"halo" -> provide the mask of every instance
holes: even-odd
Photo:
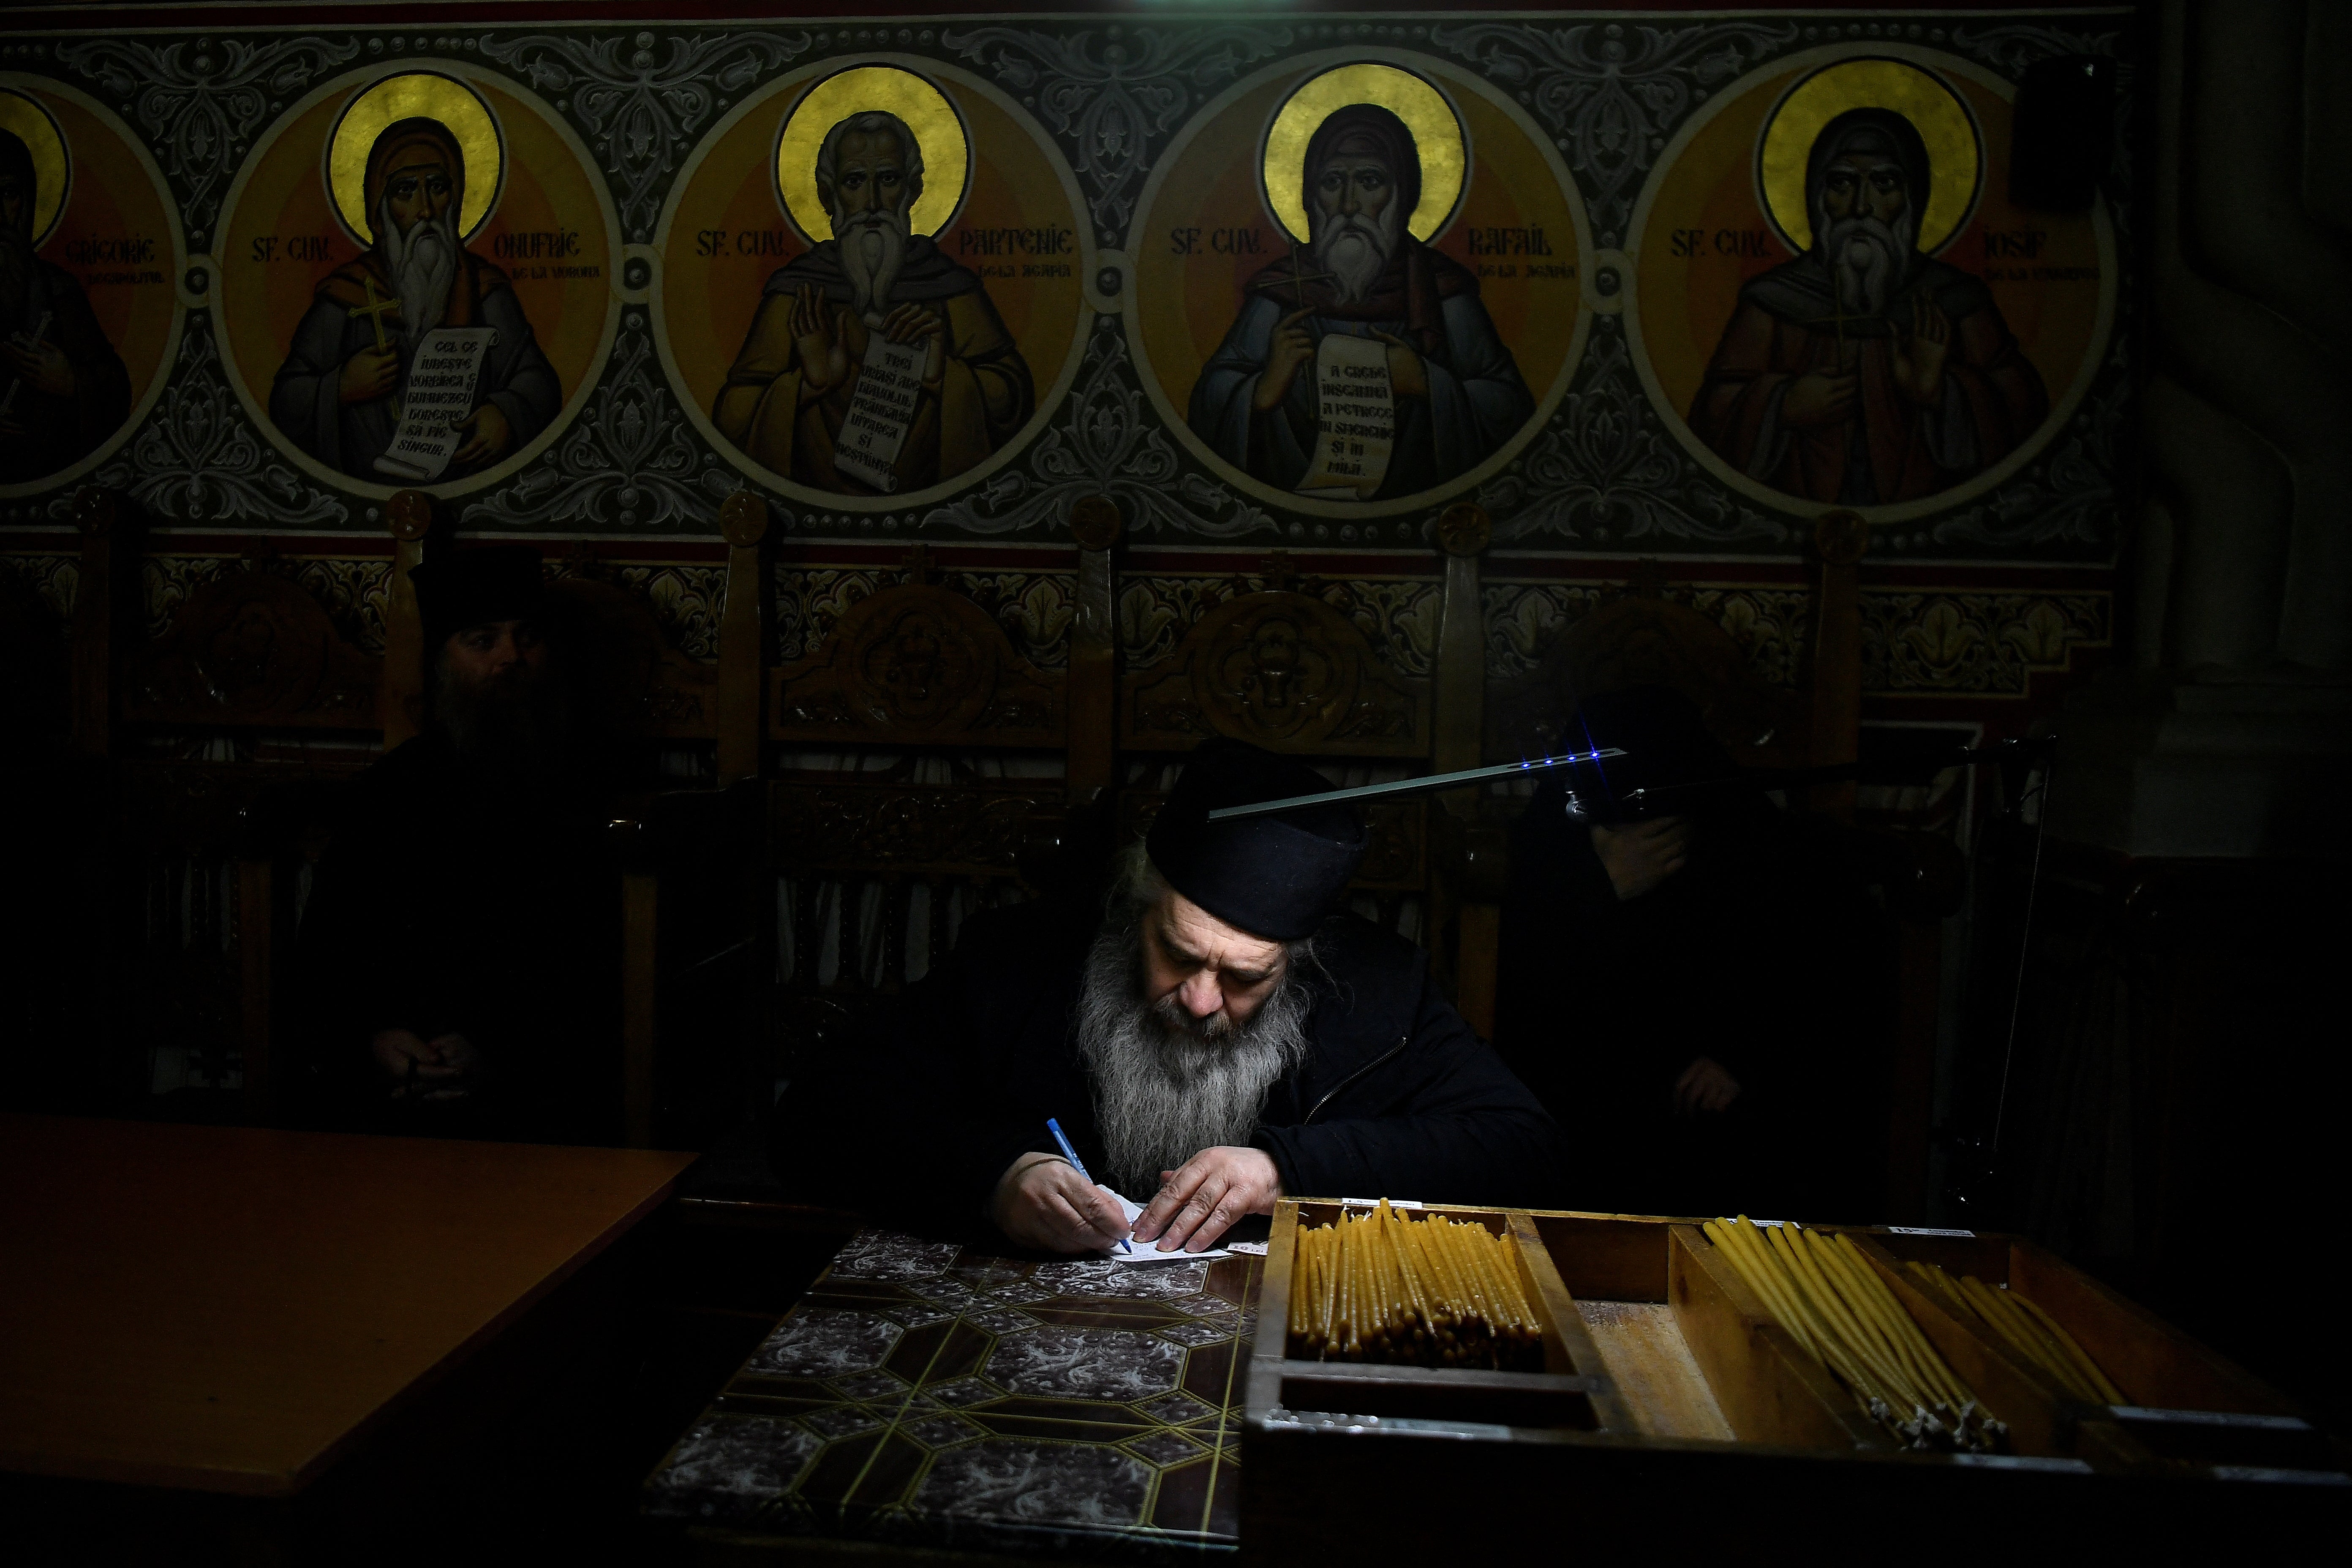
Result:
[[[16,89],[0,89],[0,128],[15,134],[26,145],[35,169],[36,187],[32,230],[32,245],[36,250],[51,236],[64,209],[71,176],[71,162],[63,133],[47,109],[37,100]]]
[[[457,143],[465,163],[463,199],[459,216],[460,237],[470,241],[497,203],[504,174],[503,142],[498,121],[474,89],[452,77],[434,72],[413,72],[383,79],[357,95],[340,116],[329,142],[328,179],[333,204],[346,230],[363,246],[374,242],[373,221],[365,210],[364,180],[367,157],[381,132],[401,120],[421,116],[439,122]]]
[[[1395,113],[1412,134],[1421,163],[1422,184],[1419,201],[1407,224],[1412,237],[1426,242],[1444,227],[1455,209],[1465,187],[1467,149],[1460,118],[1445,97],[1425,79],[1395,66],[1366,62],[1339,66],[1304,81],[1283,103],[1266,133],[1261,166],[1262,189],[1269,212],[1296,243],[1307,244],[1309,229],[1303,196],[1303,164],[1308,144],[1326,119],[1338,109],[1359,103],[1375,104]]]
[[[909,234],[929,237],[950,224],[970,184],[971,152],[965,128],[954,107],[935,84],[914,73],[893,66],[850,67],[814,84],[785,116],[777,144],[776,175],[779,195],[788,218],[813,245],[834,237],[832,222],[819,197],[814,171],[824,136],[839,121],[859,112],[878,110],[892,113],[908,125],[917,140],[923,165],[923,187],[909,214]]]
[[[1984,161],[1976,121],[1959,96],[1942,79],[1916,66],[1887,58],[1844,60],[1821,68],[1795,83],[1769,115],[1759,145],[1758,182],[1767,215],[1790,249],[1800,255],[1811,250],[1812,237],[1805,191],[1806,170],[1813,142],[1833,118],[1853,108],[1878,108],[1898,112],[1916,129],[1927,151],[1930,187],[1920,220],[1917,247],[1929,255],[1938,251],[1964,227],[1981,190]]]

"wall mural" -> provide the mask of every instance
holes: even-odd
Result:
[[[2105,564],[2115,557],[2127,307],[2128,142],[2097,205],[2079,216],[2019,211],[2007,199],[2011,103],[2024,67],[2054,53],[2132,54],[2127,15],[1450,15],[1443,21],[976,19],[467,28],[433,35],[291,21],[267,32],[18,35],[0,59],[0,521],[57,526],[79,482],[119,484],[167,522],[236,530],[378,530],[382,498],[412,484],[445,496],[466,528],[574,534],[708,534],[726,493],[754,489],[795,538],[1063,540],[1076,499],[1112,494],[1138,543],[1421,547],[1444,504],[1479,501],[1504,547],[1789,558],[1826,506],[1855,506],[1874,524],[1874,559]]]

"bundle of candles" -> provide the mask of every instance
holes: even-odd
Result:
[[[1360,1218],[1342,1215],[1334,1226],[1299,1229],[1291,1285],[1286,1354],[1293,1359],[1367,1362],[1429,1366],[1542,1371],[1544,1353],[1539,1321],[1520,1279],[1511,1242],[1472,1222],[1453,1222],[1435,1215],[1411,1220],[1383,1200]]]
[[[2021,1357],[2048,1373],[2072,1396],[2091,1404],[2122,1405],[2129,1402],[2067,1331],[2032,1300],[2006,1287],[1991,1288],[1971,1275],[1957,1280],[1936,1265],[1912,1260],[1905,1266],[1927,1293],[1937,1299],[1964,1321],[1978,1321]]]
[[[1990,1451],[2006,1434],[2006,1426],[1981,1410],[1973,1394],[1960,1382],[1849,1237],[1808,1231],[1790,1222],[1761,1227],[1742,1217],[1706,1222],[1703,1231],[1784,1329],[1848,1388],[1864,1412],[1910,1447]]]

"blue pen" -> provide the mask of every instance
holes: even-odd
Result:
[[[1081,1177],[1090,1184],[1096,1184],[1055,1119],[1049,1118],[1047,1125],[1067,1162]],[[1122,1251],[1131,1252],[1132,1248],[1128,1241],[1122,1238],[1117,1243]]]

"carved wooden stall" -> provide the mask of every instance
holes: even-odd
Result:
[[[77,511],[85,540],[76,622],[73,742],[107,807],[93,846],[104,902],[107,976],[94,1047],[170,1078],[175,1063],[215,1087],[235,1075],[247,1120],[268,1121],[276,1110],[278,984],[302,884],[302,861],[319,849],[327,795],[373,760],[383,660],[361,649],[262,540],[185,595],[160,638],[142,636],[138,592],[138,519],[127,500],[108,491],[85,491]]]
[[[913,982],[950,949],[966,913],[1031,895],[1081,868],[1090,812],[1110,772],[1110,551],[1118,537],[1118,512],[1095,498],[1075,508],[1080,591],[1068,672],[1042,669],[1018,652],[1005,630],[971,598],[932,581],[927,548],[912,549],[903,579],[849,607],[810,654],[770,671],[767,735],[780,760],[765,791],[767,862],[775,878],[772,935],[776,962],[768,1053],[747,1089],[760,1110],[800,1052],[823,1049],[858,1009]]]

